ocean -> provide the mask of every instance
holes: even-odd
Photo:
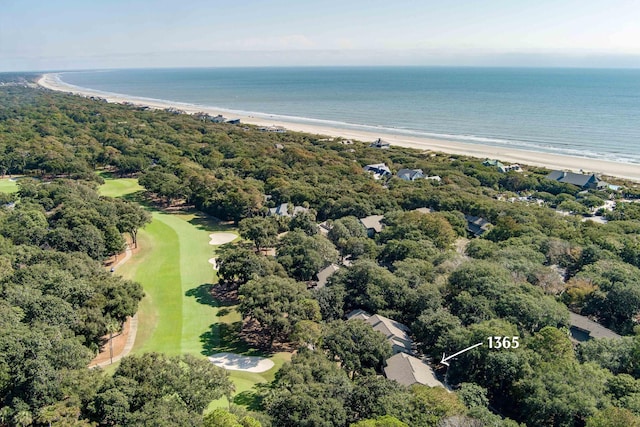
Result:
[[[285,67],[271,68],[150,69],[67,72],[61,74],[62,82],[105,92],[212,107],[225,111],[279,119],[285,121],[432,138],[640,164],[640,70],[628,69],[484,68],[412,67]]]

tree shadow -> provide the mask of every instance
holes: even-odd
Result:
[[[228,308],[221,308],[218,312],[216,316],[219,317],[223,317],[231,313],[231,310]]]
[[[190,289],[185,292],[185,296],[190,297],[194,297],[198,303],[209,306],[218,308],[223,307],[229,307],[234,305],[234,301],[222,301],[213,297],[211,291],[214,285],[210,283],[204,283],[194,288]],[[230,309],[224,309],[225,313],[228,314]],[[218,313],[217,316],[223,316],[223,314]]]
[[[260,411],[262,408],[262,398],[258,392],[252,390],[248,390],[242,392],[235,395],[232,400],[234,404],[244,407],[252,411]]]
[[[238,321],[230,324],[224,323],[217,323],[210,325],[209,330],[199,336],[203,347],[202,354],[206,356],[218,353],[225,352],[240,354],[250,356],[255,356],[268,357],[269,354],[254,348],[251,348],[241,336],[242,326],[242,321]]]
[[[140,190],[120,196],[121,199],[131,202],[137,203],[147,210],[156,210],[149,202],[146,194],[146,190]]]
[[[232,221],[230,222],[223,221],[211,215],[202,212],[194,209],[191,213],[195,216],[188,222],[200,230],[216,232],[214,231],[224,231],[228,230],[233,223]]]

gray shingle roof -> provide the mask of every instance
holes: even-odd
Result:
[[[430,387],[435,387],[437,386],[444,387],[442,383],[436,378],[433,371],[430,366],[413,356],[403,353],[399,353],[386,360],[387,365],[384,369],[385,374],[388,379],[394,380],[401,384],[408,386],[415,384],[419,384],[426,385]]]
[[[372,215],[367,217],[359,219],[359,220],[366,229],[372,229],[376,232],[381,232],[383,225],[381,221],[385,217],[382,215]]]
[[[409,328],[405,325],[401,323],[383,316],[377,315],[372,315],[362,310],[354,310],[347,315],[347,320],[358,319],[363,320],[372,326],[373,329],[383,334],[389,341],[392,346],[393,353],[403,352],[408,353],[412,353],[412,341],[409,335]]]
[[[334,274],[340,267],[338,265],[334,264],[330,264],[330,265],[321,270],[317,273],[317,288],[321,288],[325,286],[330,276]]]
[[[424,176],[422,169],[400,169],[397,174],[398,177],[404,180],[412,181],[418,179],[423,178]]]
[[[571,328],[578,329],[578,332],[582,332],[589,338],[610,338],[619,339],[621,336],[584,316],[570,312],[570,320]],[[581,340],[577,336],[576,339]]]
[[[562,171],[554,171],[549,174],[545,178],[563,183],[575,185],[582,188],[588,187],[591,183],[595,184],[600,181],[594,174],[588,175]]]

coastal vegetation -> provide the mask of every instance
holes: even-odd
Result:
[[[503,173],[475,158],[393,147],[387,150],[299,133],[266,133],[250,126],[212,123],[189,115],[119,105],[17,86],[0,88],[0,166],[4,175],[20,175],[16,193],[4,193],[0,213],[0,323],[0,425],[44,425],[71,420],[88,425],[175,425],[374,426],[378,425],[601,426],[640,424],[640,337],[636,334],[640,311],[640,217],[639,190],[628,182],[621,190],[589,190],[547,179],[541,167]],[[153,333],[146,331],[112,376],[85,368],[112,318],[120,322],[137,311],[143,292],[139,284],[108,272],[99,262],[122,251],[126,235],[162,255],[152,263],[133,261],[126,275],[141,282],[155,278],[145,290],[151,298],[140,305],[139,316],[156,317]],[[417,384],[409,387],[381,376],[391,351],[388,341],[358,320],[344,320],[353,309],[388,317],[409,326],[418,353],[431,361],[437,376],[454,390]],[[208,362],[200,340],[204,333],[215,349],[233,343],[235,352],[292,353],[291,362],[277,364],[278,371],[258,388],[252,383],[234,397],[232,377]],[[235,227],[244,239],[217,248],[218,282],[213,284],[189,259],[209,255],[205,229],[189,228],[206,214]],[[596,339],[577,344],[569,340],[570,312],[586,315],[623,336],[618,339]],[[392,175],[377,180],[362,167],[383,162],[394,172],[402,168],[420,169],[441,179],[406,181]],[[441,357],[486,341],[488,337],[516,337],[517,348],[495,350],[484,344],[439,365]],[[124,178],[100,196],[95,189],[103,180],[97,170]],[[234,329],[223,325],[222,302],[237,310]],[[483,218],[489,225],[479,237],[469,230],[469,218]],[[367,230],[358,219],[381,214],[381,230]],[[235,405],[203,415],[211,401],[223,397]],[[283,204],[302,208],[297,215],[273,215],[270,210]],[[317,286],[319,271],[334,264],[338,267],[323,286]],[[137,201],[107,197],[141,189],[145,192]],[[138,203],[154,208],[152,219]],[[323,235],[316,224],[322,222],[330,229]]]

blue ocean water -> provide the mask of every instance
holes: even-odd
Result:
[[[174,101],[266,116],[279,116],[290,121],[330,125],[336,127],[387,132],[603,159],[628,163],[640,163],[640,70],[584,69],[402,67],[298,67],[294,68],[241,68],[114,70],[64,73],[60,78],[66,83],[111,93]]]

